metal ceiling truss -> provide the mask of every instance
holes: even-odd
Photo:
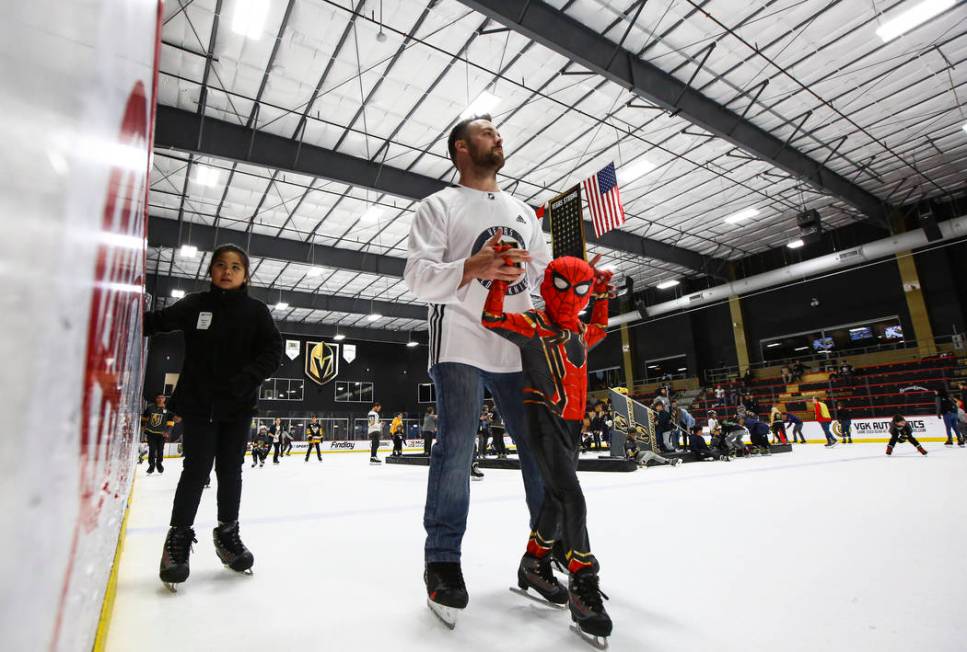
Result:
[[[243,126],[211,118],[201,119],[197,114],[167,106],[158,106],[155,137],[155,147],[176,149],[192,154],[216,157],[314,177],[320,177],[354,186],[378,191],[414,200],[419,200],[450,185],[445,181],[323,148],[298,142],[278,135],[247,129]],[[585,222],[589,242],[599,242],[603,246],[672,263],[703,274],[718,275],[724,262],[719,260],[674,245],[624,232],[611,232],[598,241],[592,237],[593,228],[589,220]],[[546,222],[543,229],[548,230],[549,226]]]
[[[387,330],[354,326],[348,326],[309,322],[297,322],[280,320],[275,322],[283,337],[287,335],[299,335],[323,338],[332,338],[336,333],[350,340],[360,340],[368,342],[374,342],[406,343],[413,341],[426,345],[427,341],[427,331]]]
[[[761,159],[802,179],[825,193],[839,198],[857,208],[867,219],[887,229],[891,207],[867,191],[793,148],[787,147],[781,140],[710,99],[672,75],[621,47],[619,56],[612,55],[616,45],[602,35],[540,0],[530,0],[523,5],[515,0],[460,0],[463,4],[507,26],[671,112],[755,155]]]
[[[427,317],[426,307],[420,304],[407,304],[371,299],[312,293],[308,292],[258,286],[249,286],[249,294],[270,306],[275,305],[280,302],[287,303],[290,309],[322,310],[362,315],[367,315],[375,312],[386,318],[397,318],[421,321],[425,321]],[[170,296],[172,290],[179,289],[187,292],[206,290],[209,286],[208,279],[198,280],[154,274],[148,274],[148,289],[156,296]]]

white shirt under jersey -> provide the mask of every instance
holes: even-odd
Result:
[[[411,292],[429,304],[429,367],[441,362],[464,363],[489,372],[501,373],[521,371],[520,350],[509,341],[481,326],[481,316],[490,283],[475,279],[460,288],[465,259],[476,253],[499,227],[503,230],[502,239],[530,252],[532,259],[520,281],[508,287],[504,307],[507,312],[522,312],[533,308],[530,293],[538,291],[542,276],[551,256],[539,222],[530,206],[504,192],[489,192],[458,186],[442,190],[424,199],[418,207],[410,230],[404,278]]]
[[[367,413],[368,423],[368,434],[377,433],[381,433],[382,430],[379,413],[373,410],[372,410]]]

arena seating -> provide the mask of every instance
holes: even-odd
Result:
[[[787,385],[778,377],[757,378],[745,385],[736,381],[721,384],[728,396],[732,391],[738,392],[740,397],[750,392],[760,404],[760,416],[766,415],[773,404],[779,404],[787,410],[812,419],[811,396],[816,395],[825,401],[837,401],[850,408],[853,418],[880,416],[897,412],[909,415],[932,414],[935,409],[935,391],[964,379],[962,362],[950,353],[921,359],[858,367],[850,377],[841,377],[835,372],[806,373],[805,382]],[[696,418],[704,419],[709,409],[716,409],[720,417],[735,416],[735,405],[718,405],[714,395],[714,387],[708,387],[703,398],[695,400],[691,411]]]

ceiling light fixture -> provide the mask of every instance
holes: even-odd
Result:
[[[676,286],[680,284],[680,281],[676,279],[670,279],[657,284],[655,288],[662,289],[668,289]]]
[[[730,224],[736,224],[747,219],[757,216],[759,213],[758,209],[754,208],[748,208],[724,218],[725,223]]]
[[[345,339],[346,338],[345,334],[344,334],[337,332],[333,337],[334,342],[335,341],[341,341]]]
[[[807,346],[799,346],[801,347],[797,347],[793,350],[796,351],[796,352],[808,350],[809,347]]]
[[[195,168],[195,172],[192,180],[198,185],[209,186],[215,186],[218,184],[220,177],[220,171],[216,168],[205,165],[197,165]]]
[[[407,342],[406,346],[410,348],[418,347],[419,343],[418,342],[411,340]]]
[[[186,294],[184,290],[180,289],[172,289],[170,295],[172,298],[179,299],[183,298]]]
[[[198,253],[197,247],[189,244],[184,244],[179,248],[179,253],[180,257],[188,259],[192,259],[196,257]]]
[[[804,246],[804,241],[801,239],[797,239],[787,243],[787,247],[791,249],[796,249],[800,248]]]
[[[767,348],[773,348],[781,346],[781,343],[779,342],[773,342],[773,343],[766,344]]]
[[[323,273],[323,268],[319,267],[311,267],[307,273],[307,277],[311,278],[315,278],[320,277]]]
[[[483,91],[460,115],[460,119],[465,119],[475,115],[488,114],[501,103],[501,99],[488,91]]]
[[[617,179],[620,185],[626,185],[636,180],[651,171],[656,169],[656,165],[644,159],[638,159],[638,160],[620,168],[617,172]]]
[[[286,310],[290,308],[289,304],[283,301],[279,301],[275,306],[276,311],[277,310]]]
[[[885,43],[915,28],[955,5],[958,0],[924,0],[918,4],[898,14],[881,24],[876,33],[881,39]]]
[[[384,316],[379,313],[375,312],[371,313],[366,316],[366,320],[370,322],[374,322],[382,318]]]
[[[382,215],[382,211],[376,204],[371,204],[360,218],[362,222],[370,223],[378,222]]]
[[[236,6],[232,24],[233,31],[250,39],[257,40],[262,37],[269,7],[269,0],[239,0]]]

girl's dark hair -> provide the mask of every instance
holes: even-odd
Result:
[[[892,419],[892,422],[895,424],[905,420],[904,416],[900,414],[896,414]]]
[[[208,275],[211,276],[212,268],[214,264],[222,254],[230,252],[237,254],[242,261],[245,271],[245,281],[242,286],[246,286],[250,276],[250,261],[249,256],[245,250],[233,244],[224,244],[216,247],[212,254],[211,260],[208,269]]]

